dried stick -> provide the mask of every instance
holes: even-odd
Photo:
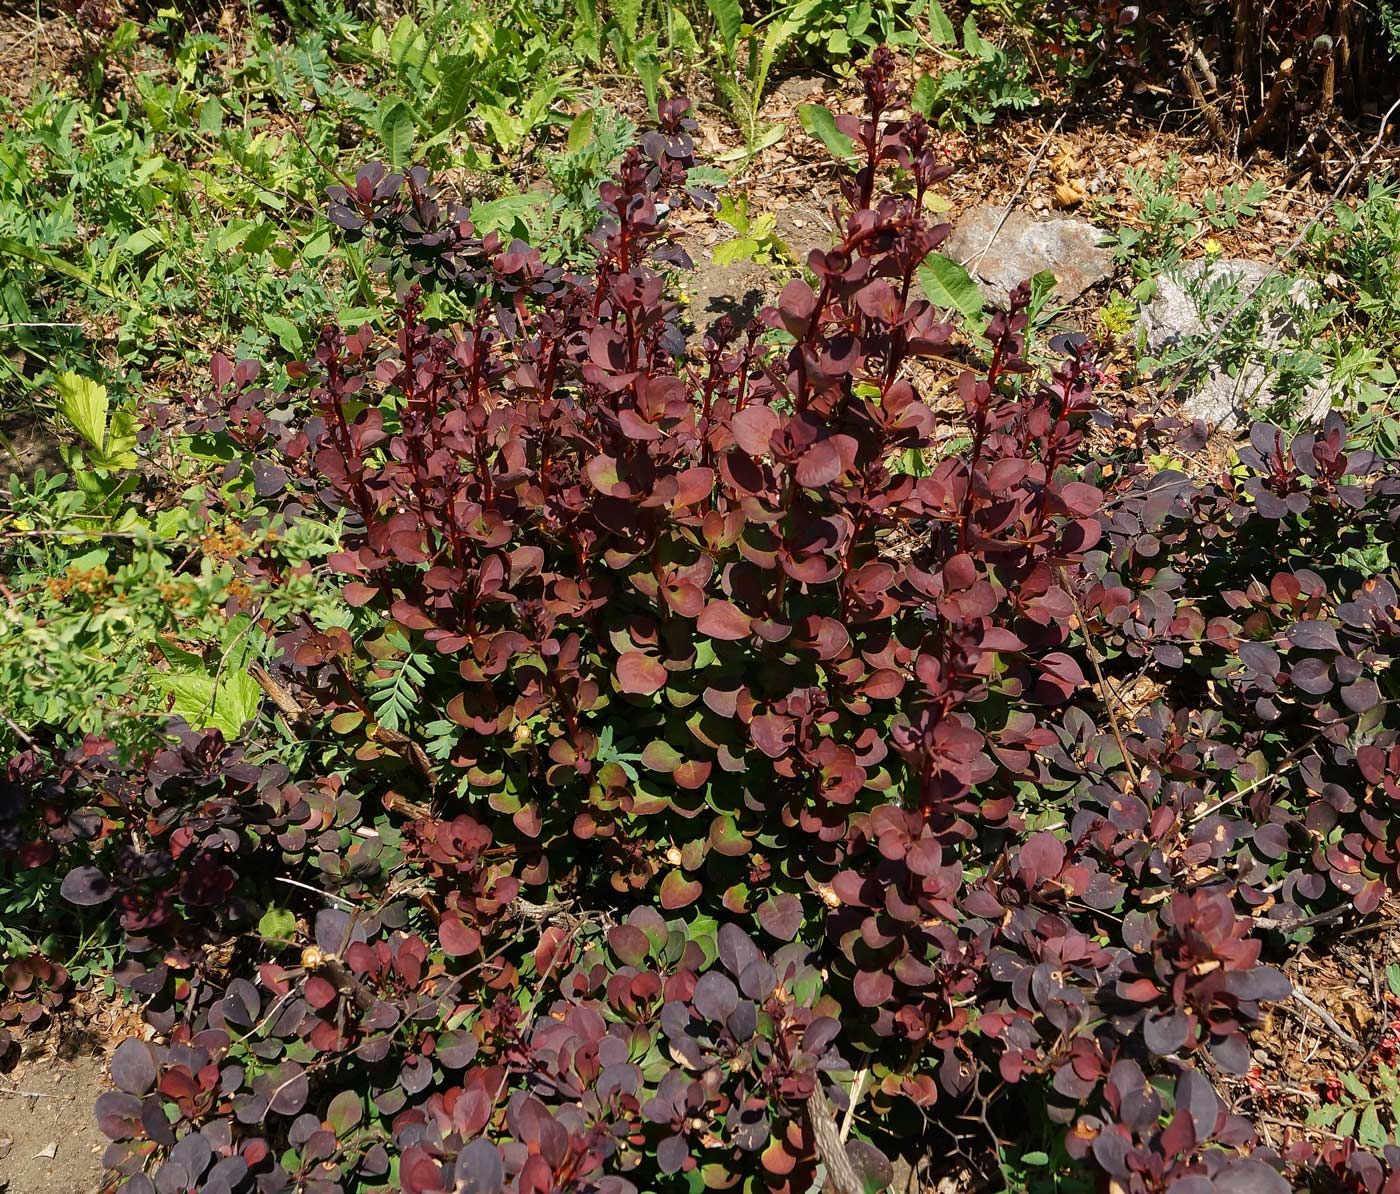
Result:
[[[816,1153],[826,1170],[826,1190],[833,1194],[865,1194],[865,1183],[857,1172],[847,1152],[832,1109],[819,1081],[806,1101],[806,1109],[814,1140]]]
[[[1241,136],[1241,147],[1251,146],[1271,127],[1291,81],[1293,67],[1291,59],[1286,68],[1281,70],[1271,87],[1262,110]]]
[[[1002,213],[991,235],[981,249],[958,264],[966,267],[973,266],[981,260],[989,250],[1004,226],[1020,196],[1028,184],[1037,166],[1064,120],[1063,113],[1045,137],[1032,159],[1022,179]]]
[[[260,664],[254,662],[249,669],[250,674],[277,708],[294,724],[301,724],[308,720],[308,713],[297,701],[292,693],[282,685]]]
[[[1361,1044],[1324,1009],[1313,1001],[1300,990],[1295,988],[1291,997],[1313,1014],[1345,1044],[1352,1049],[1361,1050]]]
[[[860,1069],[855,1076],[849,1097],[849,1103],[840,1128],[840,1138],[843,1143],[848,1139],[861,1093],[869,1072],[869,1066]]]
[[[1211,102],[1205,96],[1189,59],[1182,61],[1181,67],[1184,80],[1188,92],[1203,116],[1213,135],[1222,146],[1228,146],[1232,139],[1219,113]]]

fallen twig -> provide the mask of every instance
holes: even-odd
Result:
[[[354,911],[355,907],[353,903],[333,893],[327,892],[308,884],[286,876],[276,876],[275,881],[307,891],[328,901],[336,903],[348,910]]]
[[[1350,1048],[1357,1050],[1362,1048],[1361,1043],[1341,1026],[1327,1011],[1313,1001],[1301,991],[1295,988],[1291,997],[1313,1014],[1345,1044]]]
[[[989,250],[1004,226],[1020,196],[1028,184],[1036,168],[1064,120],[1063,113],[1044,138],[1028,166],[1026,171],[1003,211],[991,235],[981,249],[964,260],[958,263],[966,268],[972,266],[981,260]]]

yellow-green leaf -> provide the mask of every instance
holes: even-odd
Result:
[[[55,385],[59,394],[61,411],[82,437],[96,450],[102,451],[105,443],[109,401],[106,387],[68,371],[55,377]]]

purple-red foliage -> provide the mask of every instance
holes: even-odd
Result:
[[[593,271],[567,274],[527,247],[482,237],[419,176],[371,167],[332,197],[334,223],[372,239],[404,288],[395,336],[327,328],[287,396],[255,389],[256,368],[217,357],[198,427],[238,446],[259,498],[279,498],[284,518],[336,519],[341,543],[328,562],[350,612],[335,624],[267,625],[282,650],[271,677],[308,715],[326,777],[289,775],[270,748],[187,733],[154,758],[116,769],[94,743],[47,771],[37,753],[16,759],[0,796],[1,839],[34,865],[57,865],[76,904],[116,902],[135,957],[122,969],[165,1041],[124,1045],[99,1117],[132,1189],[383,1189],[395,1163],[399,1189],[620,1192],[674,1179],[807,1191],[817,1165],[816,1106],[842,1103],[860,1065],[879,1143],[902,1148],[930,1117],[1040,1109],[1117,1189],[1185,1193],[1283,1188],[1194,1063],[1243,1070],[1260,1004],[1290,989],[1265,956],[1267,937],[1343,900],[1366,912],[1396,880],[1396,592],[1386,562],[1400,524],[1400,484],[1389,465],[1349,449],[1339,417],[1311,436],[1257,427],[1236,468],[1204,479],[1141,464],[1167,428],[1099,409],[1100,353],[1077,336],[1035,347],[1024,286],[971,346],[921,293],[916,271],[949,230],[927,218],[926,194],[948,169],[926,123],[893,118],[893,60],[882,51],[866,74],[867,113],[842,123],[863,156],[842,179],[843,231],[749,328],[724,325],[688,349],[681,308],[667,297],[668,209],[691,199],[685,104],[674,100],[606,189]],[[232,978],[211,976],[202,949],[253,919],[253,899],[297,903],[274,875],[324,890],[333,909],[298,903],[315,946],[274,961],[245,946]],[[450,327],[426,319],[420,286],[448,289],[469,313]],[[408,675],[414,700],[386,727],[378,692]],[[930,367],[960,356],[981,360],[939,394]],[[248,567],[274,584],[284,572],[275,543]],[[851,1141],[852,1160],[875,1176],[882,1161]]]

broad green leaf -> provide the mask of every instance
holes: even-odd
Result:
[[[378,129],[388,157],[393,165],[404,165],[408,160],[416,133],[417,122],[412,109],[406,101],[398,97],[391,97],[380,106],[377,119]]]
[[[593,137],[593,128],[596,108],[590,107],[576,115],[570,125],[567,137],[567,148],[570,153],[578,153],[590,143]]]
[[[177,672],[203,674],[205,670],[205,660],[198,654],[184,649],[161,637],[156,637],[155,644],[163,656]]]
[[[291,911],[274,906],[268,908],[258,922],[258,932],[264,939],[272,941],[293,941],[296,931],[296,917]]]
[[[1362,1113],[1358,1126],[1358,1138],[1362,1145],[1373,1150],[1379,1150],[1390,1142],[1381,1124],[1375,1105],[1368,1105]]]
[[[91,446],[101,452],[105,445],[109,401],[106,387],[71,372],[56,375],[55,383],[60,399],[60,408],[65,417]]]
[[[617,0],[613,5],[614,19],[617,27],[627,42],[636,42],[641,15],[642,0]]]
[[[939,78],[931,73],[924,73],[916,84],[912,93],[910,104],[913,110],[926,118],[930,115],[939,94]]]
[[[658,94],[662,71],[659,58],[649,51],[637,54],[634,60],[634,68],[642,85],[648,104],[648,109],[653,118],[657,115],[658,107]]]
[[[125,238],[121,246],[122,251],[131,256],[138,256],[152,247],[163,243],[163,236],[158,229],[147,227],[135,231]]]
[[[752,260],[759,249],[758,241],[745,237],[736,237],[720,243],[713,251],[712,258],[715,265],[722,267],[740,260]]]
[[[261,704],[262,692],[256,681],[245,673],[229,673],[225,670],[216,687],[213,676],[189,674],[167,674],[157,678],[156,685],[174,697],[171,711],[186,720],[193,729],[218,728],[230,742],[235,740],[245,723],[255,717]]]
[[[918,271],[919,282],[926,296],[934,305],[947,310],[955,310],[971,323],[977,323],[983,318],[984,302],[981,292],[973,278],[964,267],[942,254],[932,252]]]
[[[434,97],[432,109],[434,132],[442,132],[455,128],[464,116],[475,93],[478,80],[477,69],[469,57],[458,55],[452,55],[442,61],[442,81]]]
[[[537,192],[527,192],[523,194],[509,195],[487,202],[473,201],[471,211],[473,224],[483,233],[488,232],[516,235],[529,232],[528,217],[548,201],[545,196]]]
[[[707,7],[714,18],[722,43],[728,56],[732,59],[735,46],[743,20],[742,8],[738,0],[706,0]]]
[[[974,14],[969,12],[964,22],[963,29],[963,41],[965,50],[979,58],[986,59],[994,52],[994,48],[982,38],[978,31]]]
[[[763,39],[756,67],[751,63],[749,82],[753,112],[757,114],[766,86],[768,74],[779,52],[789,39],[799,31],[801,23],[789,18],[769,24]]]
[[[388,55],[393,64],[402,69],[421,71],[426,60],[427,52],[426,40],[418,26],[409,15],[404,15],[399,19],[388,41]]]
[[[930,38],[936,45],[949,45],[954,44],[956,35],[955,28],[937,0],[931,0],[928,13]]]
[[[284,316],[270,314],[263,317],[266,328],[277,340],[283,349],[294,356],[299,356],[303,349],[303,339],[300,331],[292,321]]]
[[[88,272],[53,254],[4,236],[0,236],[0,254],[12,255],[73,279],[112,298],[123,298],[113,288],[94,279]]]
[[[316,263],[326,257],[331,247],[329,228],[322,228],[320,232],[309,238],[302,244],[301,251],[302,259],[308,263]]]
[[[135,468],[137,463],[135,451],[138,440],[138,425],[133,411],[125,407],[119,407],[111,412],[108,423],[105,445],[101,450],[94,450],[93,461],[106,468]]]
[[[852,156],[855,150],[854,141],[836,127],[834,115],[827,107],[819,104],[803,104],[798,107],[799,120],[804,130],[817,139],[835,156],[842,159]]]
[[[701,48],[693,27],[688,17],[679,7],[670,7],[667,16],[668,27],[667,38],[668,47],[675,53],[688,57],[700,56]]]
[[[521,114],[524,129],[526,133],[540,126],[546,121],[550,108],[562,89],[557,81],[548,79],[532,92]]]
[[[477,107],[477,114],[487,125],[491,132],[493,140],[500,149],[508,152],[517,147],[523,139],[527,131],[522,120],[507,110],[495,105],[482,104]]]
[[[224,113],[221,102],[217,96],[212,96],[201,106],[198,128],[199,133],[206,136],[217,136],[222,130]]]
[[[238,614],[229,620],[223,631],[224,658],[223,671],[244,672],[260,654],[265,636],[247,614]]]

